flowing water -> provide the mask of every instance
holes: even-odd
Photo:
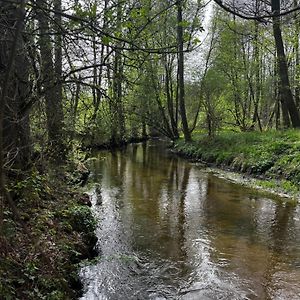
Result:
[[[282,200],[276,200],[261,196],[254,191],[220,178],[196,165],[165,151],[163,143],[149,142],[150,143],[132,145],[121,151],[96,153],[90,167],[93,173],[91,180],[93,209],[98,219],[97,237],[100,255],[97,263],[82,268],[81,275],[85,288],[83,299],[123,299],[231,299],[300,299],[300,208],[293,203]]]

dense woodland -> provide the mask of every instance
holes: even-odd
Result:
[[[299,111],[300,102],[299,77],[299,30],[298,1],[246,1],[217,2],[221,7],[215,4],[206,37],[201,40],[202,22],[205,10],[211,4],[201,1],[9,1],[1,1],[1,144],[1,169],[25,168],[31,164],[37,156],[53,156],[60,159],[66,157],[74,141],[90,146],[105,144],[118,145],[136,137],[159,134],[175,140],[183,133],[186,141],[190,141],[193,130],[207,130],[210,136],[222,127],[241,131],[276,129],[300,126]],[[197,56],[197,63],[192,66],[185,57]]]
[[[159,133],[176,140],[182,131],[188,141],[193,130],[206,128],[211,135],[219,128],[230,127],[242,130],[298,127],[300,123],[298,114],[299,100],[299,30],[298,1],[280,1],[267,4],[262,1],[252,1],[246,4],[238,1],[228,1],[228,12],[215,5],[207,35],[204,40],[199,39],[204,11],[209,4],[201,1],[82,1],[1,1],[1,91],[2,165],[7,168],[14,166],[27,166],[35,152],[44,153],[51,148],[51,152],[58,151],[60,158],[74,139],[95,145],[106,143],[118,144],[140,135]],[[185,56],[197,56],[199,63],[193,66],[191,76],[184,76],[185,67]],[[244,18],[234,15],[235,11],[239,12]],[[286,12],[281,18],[280,11]]]
[[[60,163],[69,160],[75,147],[113,147],[151,136],[164,136],[174,141],[183,136],[186,142],[191,141],[195,131],[213,137],[221,130],[236,131],[265,131],[300,127],[300,4],[298,0],[247,1],[237,0],[212,1],[190,0],[101,0],[54,0],[48,1],[0,0],[0,186],[1,190],[0,207],[0,229],[6,207],[15,210],[14,200],[7,189],[7,183],[18,178],[19,174],[33,168],[45,161]],[[209,21],[204,31],[204,20]]]

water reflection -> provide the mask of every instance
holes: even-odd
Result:
[[[95,212],[99,219],[99,225],[97,231],[101,256],[97,264],[83,268],[81,274],[85,284],[86,292],[82,299],[299,299],[300,291],[300,231],[299,208],[291,204],[260,197],[252,191],[207,173],[196,166],[169,154],[163,149],[164,145],[159,143],[133,145],[122,151],[95,153],[97,159],[92,162],[94,186],[92,193]]]

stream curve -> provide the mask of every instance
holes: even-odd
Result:
[[[98,221],[97,229],[99,257],[97,263],[83,267],[80,273],[84,286],[84,294],[81,299],[91,300],[146,299],[287,299],[299,299],[300,291],[300,209],[296,204],[282,199],[272,199],[261,195],[257,192],[221,178],[200,168],[196,165],[166,151],[164,142],[152,142],[130,145],[125,149],[111,152],[103,151],[95,153],[89,165],[92,172],[90,185],[94,212]]]

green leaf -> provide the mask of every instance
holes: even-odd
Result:
[[[105,45],[109,45],[110,41],[111,43],[111,38],[107,36],[103,36],[102,39],[102,43]]]

